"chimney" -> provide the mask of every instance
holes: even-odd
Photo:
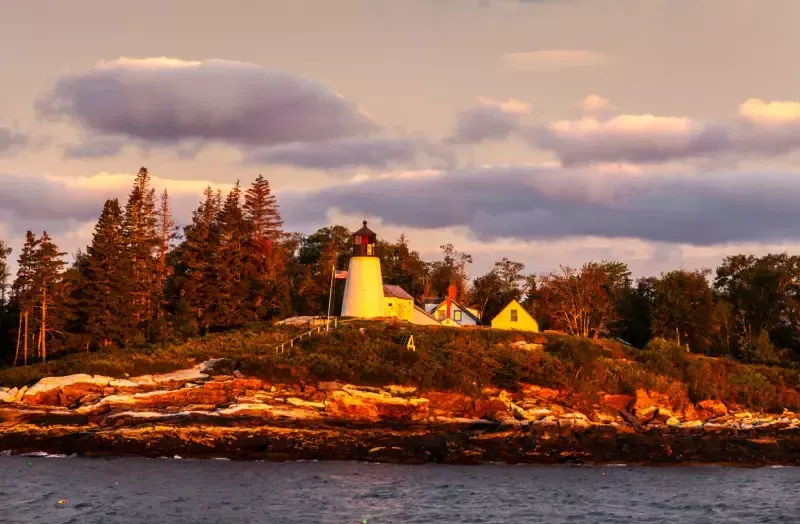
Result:
[[[454,285],[450,285],[448,288],[448,292],[446,300],[446,312],[447,318],[451,318],[451,314],[452,302],[455,299],[457,291],[457,287]]]

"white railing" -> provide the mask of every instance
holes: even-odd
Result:
[[[338,317],[334,317],[332,321],[309,330],[277,346],[276,347],[276,353],[284,353],[286,346],[293,347],[295,341],[298,341],[305,337],[309,337],[315,333],[320,334],[329,332],[330,328],[335,329],[341,324],[351,322],[356,319],[350,319],[342,321],[338,321]]]

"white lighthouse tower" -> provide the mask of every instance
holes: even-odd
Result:
[[[385,305],[380,260],[376,251],[376,234],[367,228],[367,223],[365,219],[362,228],[353,234],[353,253],[350,259],[341,312],[342,316],[365,318],[372,318],[384,316]]]

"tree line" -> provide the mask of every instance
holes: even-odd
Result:
[[[260,176],[245,190],[238,183],[225,195],[208,187],[189,224],[179,230],[172,215],[168,192],[157,194],[146,168],[140,169],[124,206],[115,198],[105,201],[89,246],[75,253],[71,265],[46,231],[38,235],[28,231],[18,254],[16,275],[9,275],[10,248],[0,240],[0,356],[6,364],[24,364],[71,352],[130,347],[181,340],[196,335],[289,316],[326,314],[333,268],[346,269],[351,250],[351,231],[339,225],[325,227],[309,235],[285,232],[277,201],[267,180]],[[625,263],[614,261],[589,262],[578,268],[563,267],[540,275],[526,273],[524,264],[504,257],[487,273],[473,278],[469,273],[472,257],[449,244],[442,246],[440,260],[424,261],[403,236],[394,241],[377,240],[385,282],[402,286],[417,299],[444,296],[452,284],[457,288],[457,301],[477,310],[487,324],[511,299],[518,300],[546,328],[588,338],[614,337],[643,348],[652,338],[670,339],[690,351],[714,355],[729,355],[747,362],[793,365],[800,354],[800,257],[777,253],[764,256],[738,255],[726,258],[716,270],[677,270],[633,281]],[[338,314],[344,286],[337,282],[333,314]]]

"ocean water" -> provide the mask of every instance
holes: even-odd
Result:
[[[747,523],[800,522],[800,468],[650,467],[565,467],[485,465],[481,466],[406,466],[337,462],[304,462],[284,463],[162,459],[97,459],[2,456],[0,460],[0,524],[131,524],[136,523],[159,524],[252,524],[256,523],[357,524],[365,517],[369,524],[520,523]]]

